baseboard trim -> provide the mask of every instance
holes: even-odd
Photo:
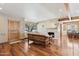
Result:
[[[0,43],[1,44],[5,44],[10,42],[4,42]]]
[[[8,42],[10,43],[8,44],[12,44],[22,42],[20,39],[19,41]]]

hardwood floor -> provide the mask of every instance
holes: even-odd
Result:
[[[0,44],[0,56],[74,56],[72,55],[76,56],[74,55],[79,56],[79,42],[77,38],[77,42],[74,38],[73,41],[68,38],[69,37],[63,36],[62,41],[61,43],[63,44],[59,46],[55,45],[56,43],[51,45],[50,47],[44,47],[40,45],[33,44],[32,43],[28,49],[28,45],[27,41],[22,42],[13,44],[4,43],[6,44]],[[75,40],[75,41],[74,42],[74,40]]]
[[[11,54],[10,50],[11,46],[9,44],[5,43],[6,44],[0,44],[0,56],[11,56]]]
[[[63,35],[62,40],[62,44],[61,51],[62,49],[61,53],[62,55],[71,56],[79,56],[79,38],[68,38],[67,36]]]
[[[58,48],[54,46],[49,47],[51,48],[47,47],[46,48],[40,45],[32,44],[31,43],[29,50],[28,47],[27,42],[22,42],[20,43],[11,44],[11,45],[7,43],[5,44],[1,44],[0,47],[0,55],[3,56],[50,56],[54,55],[52,56],[60,55],[58,51],[55,50],[58,50]]]

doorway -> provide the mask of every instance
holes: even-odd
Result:
[[[61,35],[62,39],[61,37],[61,43],[60,41],[61,45],[61,53],[62,55],[71,56],[69,55],[73,56],[77,55],[75,56],[79,55],[79,21],[68,21],[66,22],[62,22],[62,28],[59,28],[63,31],[61,31],[62,37]]]
[[[13,42],[14,41],[19,40],[19,29],[20,25],[19,27],[19,21],[12,20],[8,20],[8,36],[9,42]]]

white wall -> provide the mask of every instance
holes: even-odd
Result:
[[[53,27],[56,27],[53,25],[52,27],[52,24],[59,23],[56,21],[46,21],[44,22],[40,22],[37,26],[37,31],[43,34],[48,35],[48,32],[54,32],[55,34],[55,38],[58,39],[59,39],[60,36],[58,35],[60,35],[59,32],[58,28],[54,29]],[[48,24],[48,25],[47,26],[47,24]]]
[[[2,15],[0,15],[0,43],[7,42],[8,40],[8,34],[7,36],[8,32],[8,20],[6,16]]]
[[[42,34],[47,35],[48,35],[46,27],[46,24],[44,23],[39,23],[37,26],[37,31]]]
[[[25,35],[25,21],[24,20],[20,20],[20,38],[23,38]]]

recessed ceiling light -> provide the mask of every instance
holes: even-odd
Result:
[[[2,10],[1,6],[0,9],[1,10]]]

